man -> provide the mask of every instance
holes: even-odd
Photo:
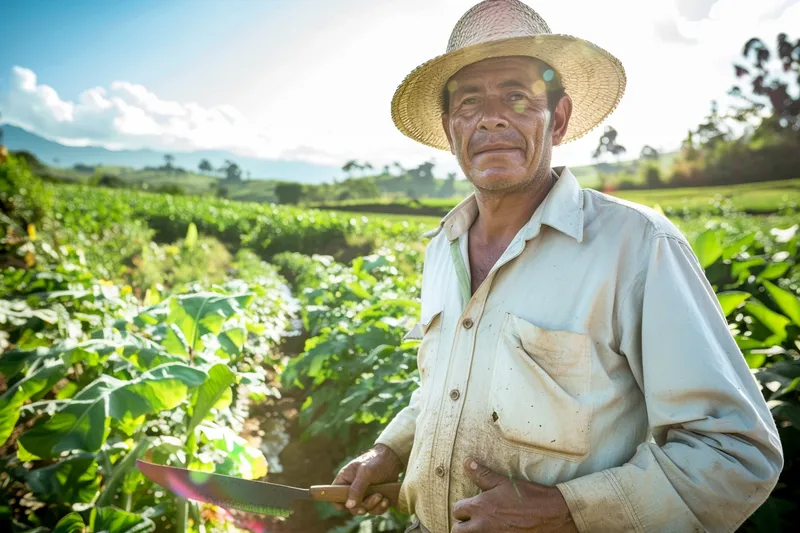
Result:
[[[771,415],[728,329],[717,299],[684,236],[664,217],[644,207],[581,188],[567,168],[550,169],[551,147],[579,137],[597,125],[618,105],[626,82],[619,60],[589,42],[551,33],[541,17],[517,0],[490,0],[473,7],[458,21],[445,54],[412,71],[395,94],[391,110],[397,127],[410,138],[452,152],[476,191],[448,214],[431,234],[423,270],[421,322],[408,334],[421,340],[417,357],[422,385],[378,439],[374,448],[346,466],[333,483],[351,485],[347,507],[352,514],[384,513],[389,502],[379,494],[364,498],[366,486],[394,480],[405,469],[399,504],[418,518],[408,531],[452,532],[545,531],[733,531],[769,496],[783,464],[780,444]]]

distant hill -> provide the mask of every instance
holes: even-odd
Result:
[[[67,146],[32,133],[22,128],[7,124],[2,126],[4,133],[4,144],[12,151],[29,151],[46,165],[68,168],[80,163],[91,166],[143,168],[163,166],[165,152],[147,149],[114,151],[95,146],[77,147]],[[186,152],[168,152],[175,157],[173,165],[196,173],[201,159],[208,159],[216,169],[227,159],[237,163],[245,172],[249,171],[252,179],[284,180],[312,184],[332,183],[336,177],[339,181],[345,177],[340,168],[303,162],[242,157],[226,151],[205,150]],[[600,183],[599,166],[607,173],[626,171],[635,173],[638,160],[617,163],[569,167],[583,187],[597,187]],[[674,152],[661,154],[660,162],[663,176],[678,154]],[[459,177],[456,184],[456,192],[460,194],[469,189],[469,184]]]
[[[250,171],[252,179],[280,179],[305,183],[326,183],[343,176],[342,171],[337,167],[294,161],[263,159],[239,156],[227,151],[209,150],[185,152],[165,152],[147,149],[139,150],[110,150],[95,146],[76,147],[63,145],[12,125],[6,124],[2,126],[4,133],[3,143],[12,151],[27,151],[32,153],[45,164],[60,167],[70,167],[80,163],[92,166],[115,166],[139,168],[160,166],[164,164],[164,154],[169,153],[175,157],[174,165],[195,172],[201,159],[207,159],[216,167],[220,167],[226,159],[234,161],[245,171]]]

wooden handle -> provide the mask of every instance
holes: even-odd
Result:
[[[311,499],[318,501],[323,501],[335,503],[344,503],[347,501],[350,487],[349,485],[317,485],[309,488]],[[397,506],[401,484],[396,482],[368,486],[365,496],[375,493],[379,493],[390,500],[392,506]]]

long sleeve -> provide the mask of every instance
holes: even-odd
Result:
[[[776,483],[783,464],[780,443],[772,417],[754,379],[730,333],[715,294],[689,245],[679,235],[663,233],[653,236],[642,266],[619,307],[620,349],[644,394],[652,439],[638,446],[633,457],[620,467],[604,470],[557,485],[563,494],[580,532],[626,531],[665,532],[705,531],[732,532],[766,499]]]
[[[408,459],[410,455],[413,443],[416,429],[416,421],[420,411],[419,401],[421,389],[417,388],[412,394],[409,404],[396,415],[375,441],[375,444],[382,444],[388,447],[398,455],[405,465],[408,463]]]

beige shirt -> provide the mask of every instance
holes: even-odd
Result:
[[[568,169],[555,168],[557,182],[526,225],[517,234],[475,294],[470,297],[467,241],[469,228],[479,212],[473,195],[458,205],[443,220],[428,246],[423,270],[421,320],[408,336],[421,338],[418,354],[421,386],[377,440],[395,450],[407,463],[400,504],[433,533],[447,533],[453,526],[452,510],[455,502],[479,493],[463,472],[462,462],[469,455],[499,473],[560,488],[580,532],[627,531],[733,531],[767,498],[784,463],[776,427],[756,383],[728,329],[717,298],[687,241],[671,222],[651,209],[582,188]],[[463,260],[460,277],[455,265]]]

